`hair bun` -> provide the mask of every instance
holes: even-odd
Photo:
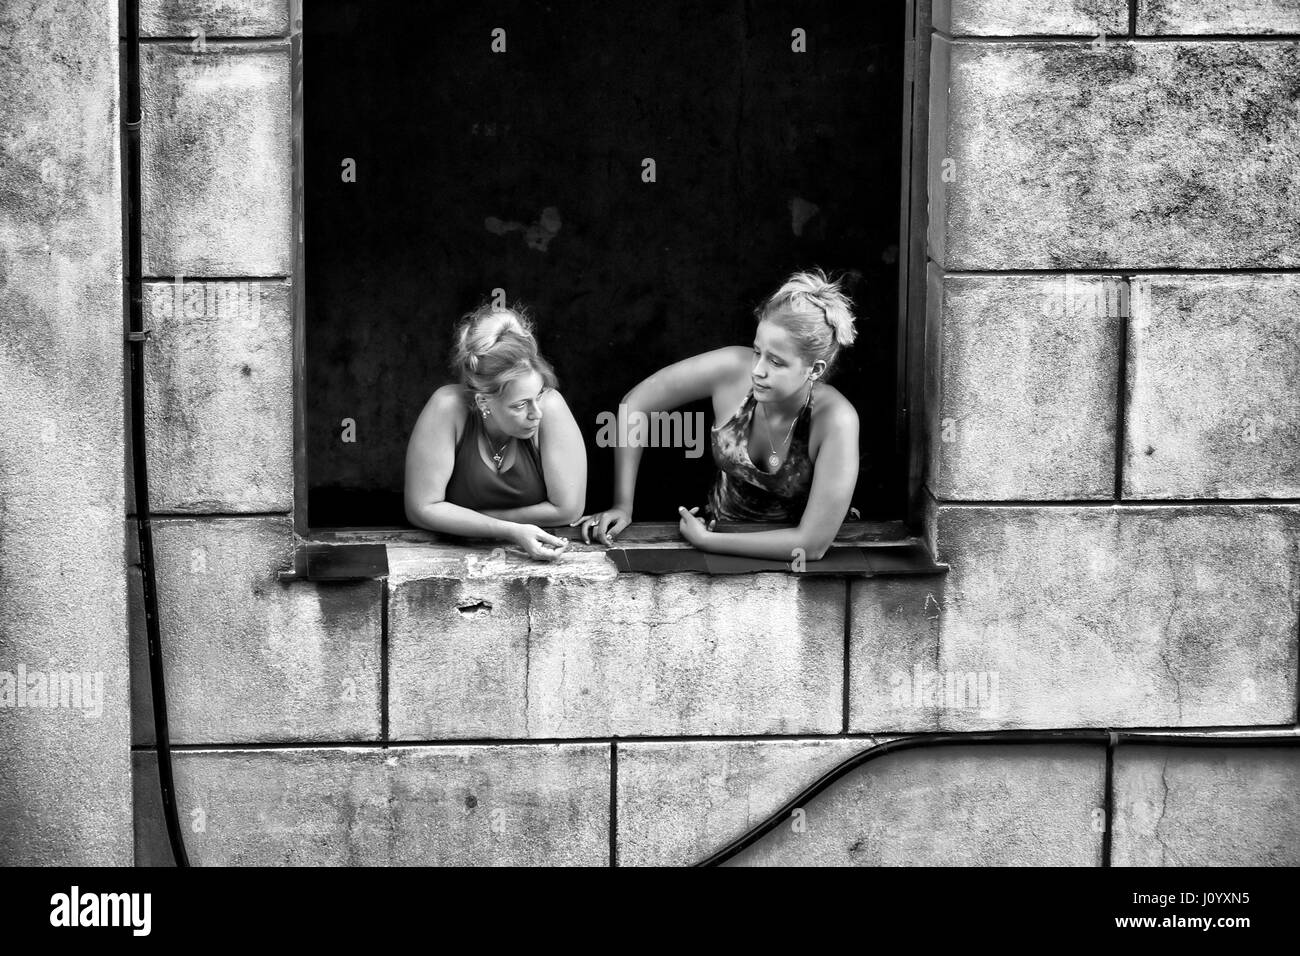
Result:
[[[554,375],[549,363],[540,357],[530,318],[521,305],[513,304],[507,307],[487,300],[462,318],[454,334],[451,366],[462,384],[474,391],[490,390],[522,368],[532,367],[542,372],[544,380],[553,385]]]
[[[856,330],[853,316],[844,299],[836,288],[835,295],[829,302],[822,300],[822,306],[826,316],[826,321],[831,328],[837,344],[841,347],[846,347],[853,344],[856,338]]]
[[[853,344],[857,336],[851,303],[842,290],[840,280],[831,280],[820,268],[797,274],[790,283],[799,287],[801,295],[821,310],[838,346],[842,348]]]
[[[528,338],[532,338],[531,330],[527,328],[517,315],[511,311],[502,310],[490,313],[484,317],[478,322],[475,330],[476,336],[485,350],[496,344],[505,334],[512,332]]]

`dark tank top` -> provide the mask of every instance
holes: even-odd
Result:
[[[548,501],[540,452],[533,440],[511,439],[516,448],[514,462],[507,470],[499,472],[485,461],[479,449],[479,436],[483,428],[481,414],[471,409],[456,450],[453,470],[446,487],[445,498],[448,502],[477,511],[516,508]],[[504,454],[510,455],[508,446]]]
[[[712,454],[719,471],[708,497],[707,515],[722,521],[745,521],[798,523],[806,507],[812,480],[813,466],[809,452],[813,400],[811,394],[794,425],[788,451],[775,473],[759,469],[750,458],[748,450],[750,429],[756,406],[752,386],[737,411],[725,423],[712,427]]]

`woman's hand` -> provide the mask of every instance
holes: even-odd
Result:
[[[534,525],[522,524],[512,535],[513,542],[523,549],[528,556],[535,560],[556,560],[569,546],[568,540],[551,534]]]
[[[683,507],[679,507],[679,532],[686,541],[698,549],[703,549],[716,524],[716,519],[709,522],[707,528],[697,515],[698,507],[688,510]]]
[[[584,516],[569,524],[572,526],[579,526],[585,542],[591,543],[593,531],[598,540],[608,546],[614,542],[617,534],[630,525],[632,518],[630,510],[615,506],[602,512]]]

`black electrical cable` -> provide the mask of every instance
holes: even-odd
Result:
[[[1168,746],[1243,747],[1300,746],[1300,736],[1276,737],[1236,735],[1232,736],[1196,736],[1117,732],[1108,730],[1049,730],[1045,731],[999,731],[975,733],[947,733],[910,735],[870,747],[848,758],[824,774],[764,820],[695,865],[699,867],[718,866],[737,855],[789,820],[795,810],[801,808],[836,781],[872,760],[903,750],[958,745],[988,745],[1046,743],[1072,743],[1105,746],[1111,754],[1122,743]],[[1108,811],[1105,827],[1105,845],[1109,848],[1110,816]],[[1107,790],[1111,786],[1108,771]]]
[[[125,119],[127,190],[127,246],[128,302],[131,405],[131,423],[135,508],[154,716],[158,769],[164,816],[170,844],[177,866],[189,867],[177,813],[168,726],[148,488],[144,406],[145,398],[144,344],[148,333],[144,330],[141,231],[141,157],[140,138],[141,104],[139,81],[139,0],[127,0],[125,15],[127,22],[126,106]]]

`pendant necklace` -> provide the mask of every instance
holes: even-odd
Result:
[[[767,460],[769,467],[769,472],[775,472],[781,466],[781,457],[776,453],[769,422],[767,416],[765,403],[762,408],[765,425],[769,436],[769,445],[773,449]],[[792,436],[793,430],[802,413],[802,408],[792,422],[783,447],[788,451],[788,446]],[[811,387],[803,405],[806,406],[811,396]]]
[[[503,462],[505,451],[511,440],[508,435],[506,440],[498,451],[493,452],[491,457],[496,466],[496,470],[500,472]],[[484,429],[484,437],[488,442],[490,452],[492,449],[492,441],[488,436],[486,426]]]

